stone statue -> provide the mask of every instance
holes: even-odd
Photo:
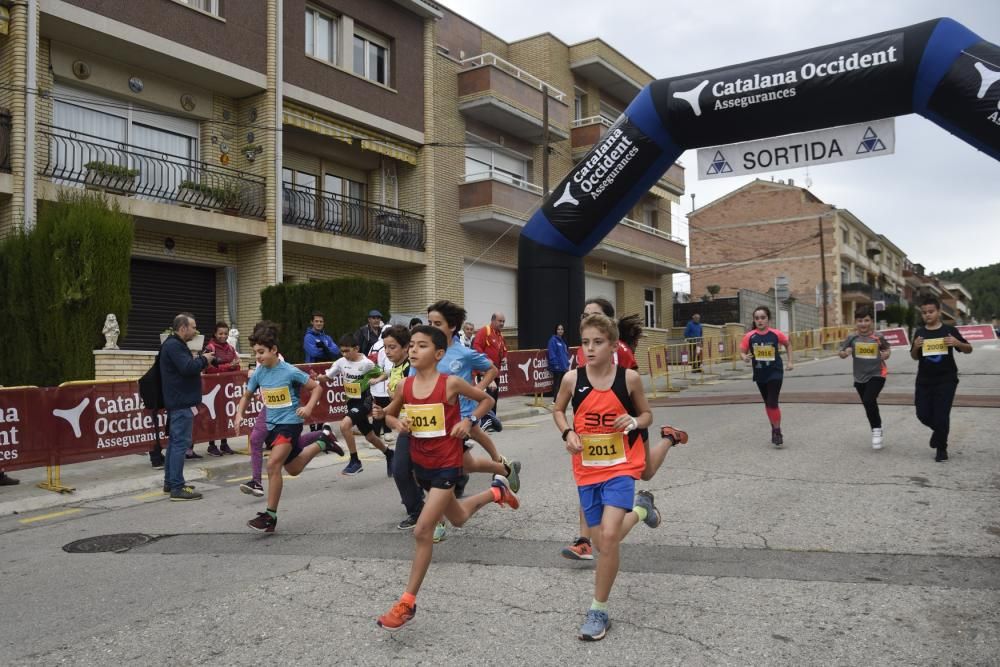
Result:
[[[102,331],[104,335],[106,342],[103,349],[108,350],[118,350],[117,340],[120,334],[120,328],[115,314],[112,313],[107,315]]]
[[[238,352],[239,330],[234,327],[230,329],[227,339],[227,342],[232,348]]]

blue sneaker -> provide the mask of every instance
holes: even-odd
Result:
[[[446,523],[440,521],[436,526],[434,530],[432,539],[434,543],[438,543],[446,539],[447,535]]]
[[[493,411],[490,411],[487,416],[491,423],[491,430],[497,432],[501,432],[503,428],[502,422],[498,415]]]
[[[651,492],[643,490],[638,492],[635,501],[636,506],[644,508],[647,513],[644,523],[651,528],[657,528],[661,522],[661,516],[654,504],[654,497]]]
[[[351,460],[348,464],[341,472],[342,475],[347,476],[353,476],[358,474],[362,472],[363,468],[362,464],[360,460]]]
[[[599,641],[605,637],[607,630],[610,626],[610,621],[607,612],[591,609],[588,611],[584,622],[580,629],[578,639],[586,641]]]

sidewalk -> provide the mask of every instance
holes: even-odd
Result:
[[[147,450],[135,454],[68,465],[60,468],[62,485],[75,488],[75,492],[62,494],[40,488],[36,484],[46,481],[46,467],[13,471],[9,475],[21,481],[18,485],[0,487],[0,516],[20,514],[75,504],[96,499],[125,494],[161,491],[164,480],[164,471],[151,468]],[[185,480],[192,483],[216,481],[249,479],[251,472],[247,436],[228,439],[233,450],[247,452],[229,456],[213,457],[205,455],[205,443],[198,443],[195,448],[204,458],[186,461],[184,469]],[[531,407],[531,397],[505,398],[500,417],[502,421],[515,420],[548,413],[547,409]],[[319,455],[309,464],[312,469],[347,464],[348,456]],[[363,460],[377,460],[372,456],[377,453],[363,438],[357,437],[359,454]]]

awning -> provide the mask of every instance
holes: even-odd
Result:
[[[417,163],[417,149],[410,145],[399,142],[386,135],[362,128],[351,123],[293,103],[286,102],[283,111],[283,123],[289,125],[348,143],[353,144],[355,139],[360,141],[361,148],[414,165]]]

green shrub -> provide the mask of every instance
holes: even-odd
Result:
[[[116,313],[124,338],[130,306],[130,258],[134,232],[131,218],[99,194],[82,192],[61,196],[58,202],[39,202],[37,225],[31,232],[16,232],[0,244],[0,319],[17,324],[8,328],[5,338],[8,343],[5,362],[0,367],[0,384],[54,385],[64,381],[94,378],[93,349],[103,347],[102,327],[108,313]]]
[[[180,182],[179,188],[183,189],[187,189],[201,194],[207,198],[215,200],[224,206],[238,205],[240,197],[240,190],[237,186],[230,184],[216,187],[188,180]]]
[[[353,277],[297,284],[281,284],[268,287],[261,291],[261,310],[263,318],[276,322],[281,326],[280,349],[287,360],[293,364],[305,360],[302,344],[305,331],[310,325],[312,312],[316,310],[324,313],[326,330],[336,341],[343,333],[353,333],[363,324],[367,322],[367,313],[372,309],[379,309],[387,320],[389,316],[390,290],[386,282]]]
[[[99,161],[90,161],[83,166],[88,170],[95,172],[103,176],[124,179],[133,179],[141,172],[137,169],[131,169],[127,167]]]

